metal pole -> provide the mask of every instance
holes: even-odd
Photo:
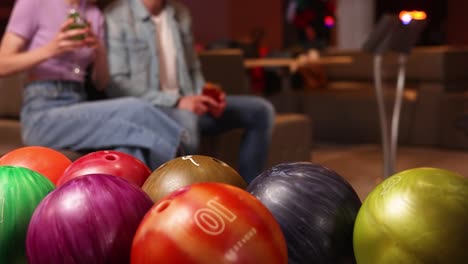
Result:
[[[399,66],[398,71],[397,84],[394,104],[390,130],[389,129],[387,119],[385,107],[384,93],[382,83],[382,78],[381,74],[382,68],[382,55],[375,55],[374,60],[374,78],[378,107],[382,141],[383,162],[384,178],[387,178],[395,173],[395,168],[397,152],[399,126],[405,81],[407,54],[401,53],[398,58],[398,64]],[[390,136],[388,132],[390,131]]]
[[[375,86],[379,117],[381,132],[381,136],[383,156],[384,176],[386,178],[393,174],[394,169],[393,168],[390,157],[390,148],[388,131],[388,126],[386,113],[385,106],[384,94],[382,84],[382,78],[381,74],[382,70],[382,55],[378,54],[374,56],[374,82]]]
[[[396,89],[395,100],[393,111],[392,121],[391,128],[390,151],[390,162],[392,167],[394,168],[396,163],[397,149],[398,144],[399,124],[400,120],[403,95],[404,90],[406,65],[407,55],[403,53],[401,53],[398,58],[398,64],[399,68],[398,70],[397,85]]]

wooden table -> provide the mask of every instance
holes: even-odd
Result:
[[[244,65],[246,68],[263,67],[274,67],[279,68],[284,67],[288,67],[291,69],[295,69],[298,63],[298,59],[292,58],[255,58],[251,59],[244,59]],[[315,60],[308,62],[314,62],[318,64],[347,64],[352,62],[352,57],[348,56],[325,56]]]
[[[297,70],[299,63],[299,59],[293,58],[254,58],[250,59],[244,59],[244,67],[248,69],[259,67],[270,68],[279,68],[282,78],[282,90],[286,91],[290,90],[290,86],[289,82],[291,73],[293,73]],[[352,62],[352,57],[348,56],[325,56],[314,60],[310,60],[306,63],[329,64],[348,64]]]
[[[244,59],[244,68],[249,69],[258,67],[269,68],[276,68],[281,78],[281,89],[283,93],[285,104],[287,109],[293,109],[294,102],[291,93],[292,93],[291,80],[291,74],[296,72],[300,63],[300,60],[296,58],[254,58],[250,59]],[[305,63],[330,64],[348,64],[352,62],[352,57],[348,56],[326,56],[313,60],[309,60]]]

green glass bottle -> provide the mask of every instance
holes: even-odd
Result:
[[[87,24],[85,20],[81,17],[79,12],[75,9],[70,9],[68,16],[68,18],[72,18],[73,19],[73,23],[68,26],[68,29],[79,29],[87,27]],[[83,33],[82,35],[78,35],[71,38],[73,40],[82,40],[86,37],[85,36]]]

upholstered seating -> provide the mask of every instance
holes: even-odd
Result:
[[[399,128],[399,143],[406,145],[468,149],[468,138],[464,132],[454,126],[455,120],[462,115],[468,105],[468,75],[466,71],[468,64],[468,48],[446,47],[420,47],[414,48],[408,57],[406,68],[406,82]],[[323,89],[297,91],[292,100],[296,102],[294,111],[306,114],[314,119],[314,128],[312,138],[313,142],[332,142],[349,144],[358,143],[380,143],[380,131],[377,105],[373,80],[373,56],[362,51],[326,51],[323,56],[337,55],[342,56],[351,56],[352,62],[348,64],[329,64],[324,66],[328,79],[328,85]],[[386,54],[383,58],[383,75],[385,95],[385,100],[390,121],[394,102],[398,66],[396,54]],[[277,105],[281,104],[281,95],[274,98]]]
[[[22,146],[21,133],[21,129],[19,121],[19,116],[21,104],[21,94],[23,83],[23,74],[17,74],[4,78],[0,78],[0,156],[11,150]]]
[[[279,163],[291,161],[310,161],[310,153],[312,126],[311,118],[306,115],[297,113],[277,113],[275,123],[267,166],[270,167]],[[199,55],[202,67],[203,73],[207,81],[220,84],[227,94],[251,94],[248,77],[244,64],[242,51],[235,49],[221,49],[201,52]],[[241,131],[237,130],[211,139],[204,139],[203,152],[218,157],[222,157],[225,162],[235,167],[237,163],[238,157],[237,157],[241,135]]]
[[[309,160],[310,152],[309,148],[310,144],[311,123],[307,116],[299,114],[292,114],[290,115],[279,115],[276,119],[274,133],[267,166],[271,166],[286,161],[300,161]],[[0,156],[12,150],[23,146],[21,138],[21,129],[19,121],[19,116],[21,104],[21,93],[23,85],[23,75],[18,74],[5,78],[0,78]],[[217,82],[223,85],[229,92],[238,89],[236,93],[248,93],[248,82],[246,78],[242,61],[242,54],[236,51],[235,53],[221,54],[216,55],[213,61],[201,59],[205,66],[204,71],[207,76],[207,81]],[[203,139],[201,154],[212,156],[224,161],[234,167],[237,167],[237,154],[242,131],[233,131],[217,137]],[[75,159],[83,154],[65,150],[60,150],[70,158]]]

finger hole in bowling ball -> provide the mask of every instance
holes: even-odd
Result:
[[[163,212],[164,210],[168,208],[171,202],[171,200],[167,200],[163,201],[159,204],[158,204],[156,208],[156,212],[159,213]]]
[[[104,158],[109,161],[114,161],[118,159],[118,158],[117,156],[112,154],[109,154],[104,157]]]

